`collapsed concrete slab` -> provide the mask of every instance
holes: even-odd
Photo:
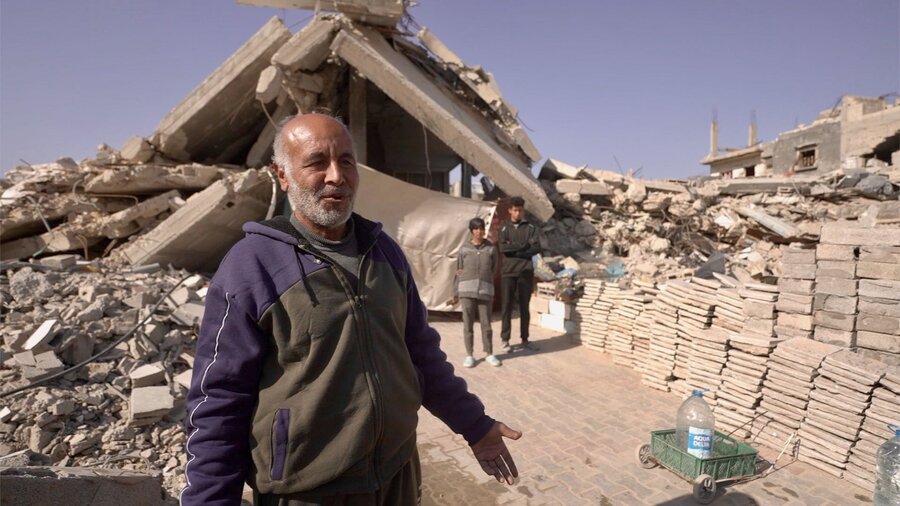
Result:
[[[529,211],[542,220],[548,220],[553,214],[554,210],[546,195],[522,161],[501,147],[486,122],[443,92],[430,77],[408,59],[392,48],[377,31],[358,26],[356,32],[345,28],[335,38],[331,48],[335,53],[376,85],[389,97],[479,171],[487,175],[509,194],[519,194],[527,201]]]
[[[206,189],[190,197],[182,207],[154,229],[119,250],[131,265],[149,264],[155,262],[198,271],[214,271],[229,248],[242,237],[241,227],[244,222],[263,218],[269,205],[273,188],[272,180],[261,171],[249,170],[218,181]]]
[[[85,190],[90,193],[117,194],[128,194],[126,195],[153,193],[175,189],[196,191],[206,187],[219,177],[219,167],[196,164],[190,164],[173,167],[167,167],[156,165],[141,165],[125,168],[121,167],[104,171],[88,180],[85,184]]]
[[[331,19],[318,17],[295,34],[282,46],[275,53],[271,59],[271,63],[284,72],[308,71],[317,69],[330,53],[330,45],[337,27]]]
[[[3,505],[20,506],[40,504],[64,504],[74,506],[120,506],[125,504],[135,506],[156,506],[164,504],[162,489],[162,476],[158,474],[148,474],[135,471],[95,467],[89,468],[65,467],[11,467],[0,469],[0,486],[3,496]]]
[[[257,101],[246,99],[253,97],[259,75],[269,64],[270,57],[290,38],[291,34],[278,18],[274,17],[162,119],[150,141],[165,155],[176,160],[190,160],[217,163],[243,163],[242,157],[259,134],[259,126],[265,115]]]

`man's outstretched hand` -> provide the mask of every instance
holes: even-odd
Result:
[[[518,472],[514,462],[503,440],[504,437],[514,440],[518,440],[522,436],[522,432],[510,428],[500,422],[495,422],[489,432],[480,440],[471,446],[474,455],[484,471],[495,478],[499,482],[505,481],[511,486],[514,482],[514,478],[518,477]]]

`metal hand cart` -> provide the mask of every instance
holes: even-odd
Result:
[[[693,484],[693,498],[701,504],[710,504],[716,497],[717,484],[753,476],[756,472],[757,452],[754,448],[717,431],[714,438],[712,457],[706,458],[698,458],[688,453],[677,445],[675,437],[675,429],[652,431],[650,444],[645,443],[639,446],[636,452],[637,459],[643,468],[650,469],[660,465]]]

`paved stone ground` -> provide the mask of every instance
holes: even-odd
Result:
[[[483,473],[462,438],[451,433],[441,422],[423,410],[420,417],[419,446],[423,469],[423,505],[553,505],[692,505],[691,485],[663,468],[645,470],[638,465],[635,455],[636,447],[649,440],[649,431],[674,427],[675,413],[682,400],[675,394],[659,392],[641,385],[637,371],[613,364],[609,356],[577,345],[564,335],[533,327],[531,340],[541,348],[538,352],[515,351],[504,357],[500,368],[483,363],[483,354],[477,353],[478,363],[472,370],[459,367],[465,355],[460,322],[437,317],[433,323],[443,337],[443,348],[461,375],[484,402],[490,415],[525,434],[520,440],[508,443],[520,472],[519,482],[512,486],[501,485]],[[872,503],[868,492],[807,465],[782,456],[774,472],[749,482],[720,486],[715,505],[843,505]],[[499,322],[494,322],[495,351],[499,352]],[[778,454],[763,448],[760,454],[772,461]],[[480,337],[476,326],[476,352],[480,352]]]

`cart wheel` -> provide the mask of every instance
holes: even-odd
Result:
[[[646,443],[639,445],[636,451],[636,456],[639,463],[644,469],[651,469],[657,466],[657,463],[652,459],[650,449],[650,445]]]
[[[693,481],[693,496],[696,501],[701,504],[710,504],[714,499],[716,495],[716,483],[712,476],[705,474],[701,474]]]

